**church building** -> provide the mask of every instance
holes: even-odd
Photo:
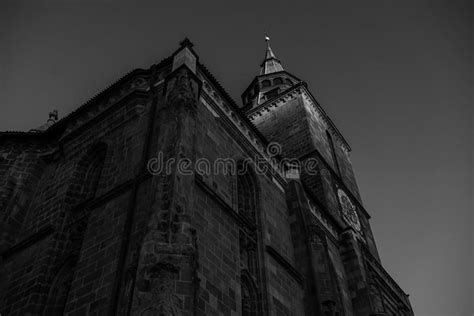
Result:
[[[0,131],[0,315],[192,315],[196,316],[231,315],[412,316],[413,312],[408,297],[382,266],[370,225],[369,211],[363,205],[350,160],[351,147],[313,95],[304,81],[285,69],[271,48],[267,37],[266,51],[259,73],[242,93],[242,100],[234,101],[201,61],[189,40],[185,39],[173,54],[147,69],[135,69],[62,119],[53,111],[44,125],[26,132]]]

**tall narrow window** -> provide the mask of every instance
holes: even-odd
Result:
[[[331,153],[334,164],[335,169],[337,173],[341,176],[341,172],[337,158],[334,145],[333,140],[329,132],[327,130],[326,132],[326,136],[327,134],[328,141],[330,148]]]
[[[76,266],[79,259],[83,241],[87,226],[90,212],[86,209],[66,213],[68,218],[66,226],[62,227],[69,236],[65,249],[61,256],[67,259],[64,264],[56,273],[54,280],[52,284],[44,311],[43,315],[62,315],[66,306],[67,300],[73,279]],[[77,164],[66,193],[65,204],[66,212],[70,210],[81,203],[95,196],[104,162],[106,151],[106,144],[100,143],[87,152]]]
[[[242,309],[242,316],[255,316],[259,315],[258,300],[257,290],[254,283],[251,278],[243,274],[241,278],[241,291],[242,299],[241,303]]]
[[[68,206],[73,206],[95,196],[101,173],[106,150],[106,145],[103,143],[99,143],[92,148],[78,163],[67,192],[66,194],[69,199],[67,202],[72,204]]]
[[[44,312],[42,313],[45,315],[58,316],[63,315],[70,287],[73,277],[75,262],[74,258],[69,258],[63,265],[56,273],[53,283],[50,289],[50,291]]]
[[[255,316],[259,315],[259,303],[257,287],[255,282],[259,282],[260,278],[259,276],[258,243],[258,236],[255,231],[250,230],[246,227],[242,227],[239,232],[240,265],[242,273],[241,281],[242,315],[247,316]],[[255,175],[246,163],[239,163],[237,173],[237,196],[238,212],[250,222],[253,224],[257,224],[259,192]]]
[[[256,223],[256,216],[258,196],[257,188],[255,182],[255,178],[250,170],[242,170],[244,169],[248,169],[248,165],[247,168],[239,167],[239,171],[237,175],[237,179],[238,207],[239,214],[241,214],[249,220],[254,224]]]

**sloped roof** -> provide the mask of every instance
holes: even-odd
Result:
[[[149,73],[149,70],[145,70],[140,68],[137,68],[128,73],[97,94],[73,111],[52,125],[45,129],[35,129],[28,131],[1,131],[0,136],[17,136],[21,135],[25,136],[32,135],[60,133],[68,123],[75,117],[88,110],[123,84],[138,75],[145,75]],[[162,67],[171,63],[172,61],[172,56],[171,56],[164,59],[157,64],[153,65],[156,67]]]
[[[68,123],[78,116],[91,108],[113,92],[115,90],[128,81],[139,75],[149,75],[150,71],[151,67],[159,68],[172,64],[174,53],[158,63],[147,69],[137,68],[128,73],[94,96],[76,109],[55,123],[49,126],[45,124],[38,128],[27,131],[0,131],[0,138],[7,137],[23,137],[32,137],[34,138],[46,136],[54,136],[62,133],[66,127]],[[208,78],[233,109],[240,117],[252,130],[255,134],[265,144],[269,144],[265,137],[261,134],[255,126],[240,109],[237,104],[218,81],[202,63],[198,62],[198,67]],[[180,45],[190,45],[192,48],[193,44],[187,39],[183,40]]]

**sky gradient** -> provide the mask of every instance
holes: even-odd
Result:
[[[146,68],[171,54],[186,35],[193,41],[201,62],[205,64],[238,103],[242,92],[257,73],[265,50],[264,33],[269,33],[273,50],[288,71],[303,79],[352,147],[352,161],[364,203],[372,218],[371,222],[383,264],[389,273],[410,296],[416,316],[461,316],[473,314],[472,233],[472,130],[472,12],[468,1],[319,1],[297,2],[194,1],[190,3],[166,1],[123,3],[116,1],[70,1],[1,2],[0,7],[0,130],[27,130],[45,123],[49,110],[58,109],[61,118],[134,68]]]

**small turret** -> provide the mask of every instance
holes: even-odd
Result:
[[[49,117],[47,121],[49,123],[54,124],[58,119],[58,110],[54,110],[51,112],[49,112]]]
[[[57,111],[56,109],[50,112],[49,113],[49,117],[46,123],[34,129],[31,129],[30,132],[42,132],[46,130],[58,121],[58,109]]]

